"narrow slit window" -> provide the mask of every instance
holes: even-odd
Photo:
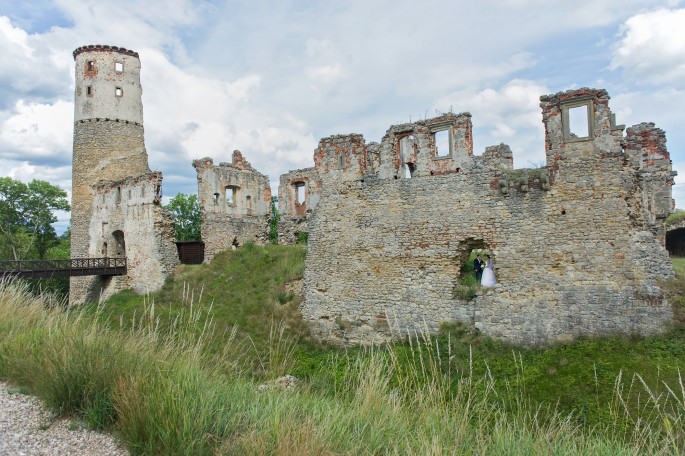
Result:
[[[220,194],[218,193],[214,193],[213,196],[213,202],[215,205],[218,204]]]
[[[116,202],[118,205],[121,201],[121,187],[117,187],[116,194]]]
[[[122,97],[123,95],[123,91],[120,87],[116,87],[115,90],[115,96],[118,97]]]
[[[92,86],[90,86],[90,85],[86,87],[86,94],[87,96],[91,96],[93,95],[93,91]]]
[[[87,71],[91,72],[94,71],[95,67],[95,65],[94,61],[90,60],[91,61],[87,61],[86,66]]]
[[[436,156],[441,157],[446,157],[450,155],[451,147],[450,149],[449,130],[442,130],[434,133],[435,146],[436,150]]]
[[[589,131],[589,120],[588,105],[581,106],[573,107],[568,109],[568,127],[569,139],[586,138],[590,136]]]
[[[122,62],[115,62],[115,71],[118,73],[122,73],[124,67]]]
[[[338,165],[340,169],[343,169],[345,166],[345,156],[342,154],[340,154],[338,158]]]

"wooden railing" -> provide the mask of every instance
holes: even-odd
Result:
[[[6,277],[32,279],[33,278],[49,278],[79,276],[96,275],[101,275],[105,276],[114,275],[125,275],[127,272],[127,262],[125,257],[105,257],[103,258],[83,258],[61,259],[31,260],[18,260],[20,261],[6,260],[0,261],[0,277]]]

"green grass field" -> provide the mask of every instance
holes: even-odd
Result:
[[[297,311],[299,298],[290,284],[303,276],[304,247],[250,246],[218,255],[210,265],[184,266],[159,292],[145,298],[124,291],[99,307],[94,305],[65,312],[47,309],[41,302],[11,287],[0,290],[0,377],[26,387],[60,412],[82,415],[93,427],[114,429],[135,454],[541,454],[678,454],[685,449],[685,391],[680,373],[685,369],[685,332],[682,315],[685,280],[685,259],[673,259],[678,276],[667,287],[678,313],[673,329],[660,336],[648,338],[622,337],[586,340],[539,349],[519,349],[485,337],[461,325],[446,326],[438,337],[423,336],[387,347],[342,349],[313,342]],[[295,375],[301,382],[295,391],[259,393],[256,385],[287,373]]]

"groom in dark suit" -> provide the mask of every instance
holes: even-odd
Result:
[[[478,256],[474,259],[474,272],[476,280],[479,284],[481,282],[483,269],[483,262],[481,259],[480,255],[476,255]]]

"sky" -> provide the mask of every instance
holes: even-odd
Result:
[[[88,44],[107,44],[134,50],[140,54],[146,146],[151,170],[163,171],[164,202],[178,193],[197,193],[197,182],[192,160],[211,156],[215,163],[231,160],[232,151],[238,149],[257,170],[269,175],[274,195],[281,173],[313,165],[313,152],[320,138],[336,134],[361,133],[368,142],[379,141],[390,126],[448,112],[471,112],[474,129],[474,153],[479,156],[488,145],[510,144],[516,168],[544,166],[544,134],[538,97],[580,87],[606,88],[619,125],[652,122],[666,131],[668,147],[677,175],[673,192],[677,207],[685,208],[685,25],[685,0],[421,0],[283,0],[279,1],[119,0],[0,0],[0,174],[24,181],[41,178],[70,191],[73,126],[74,70],[73,49]],[[58,233],[69,225],[69,213],[59,213]]]

